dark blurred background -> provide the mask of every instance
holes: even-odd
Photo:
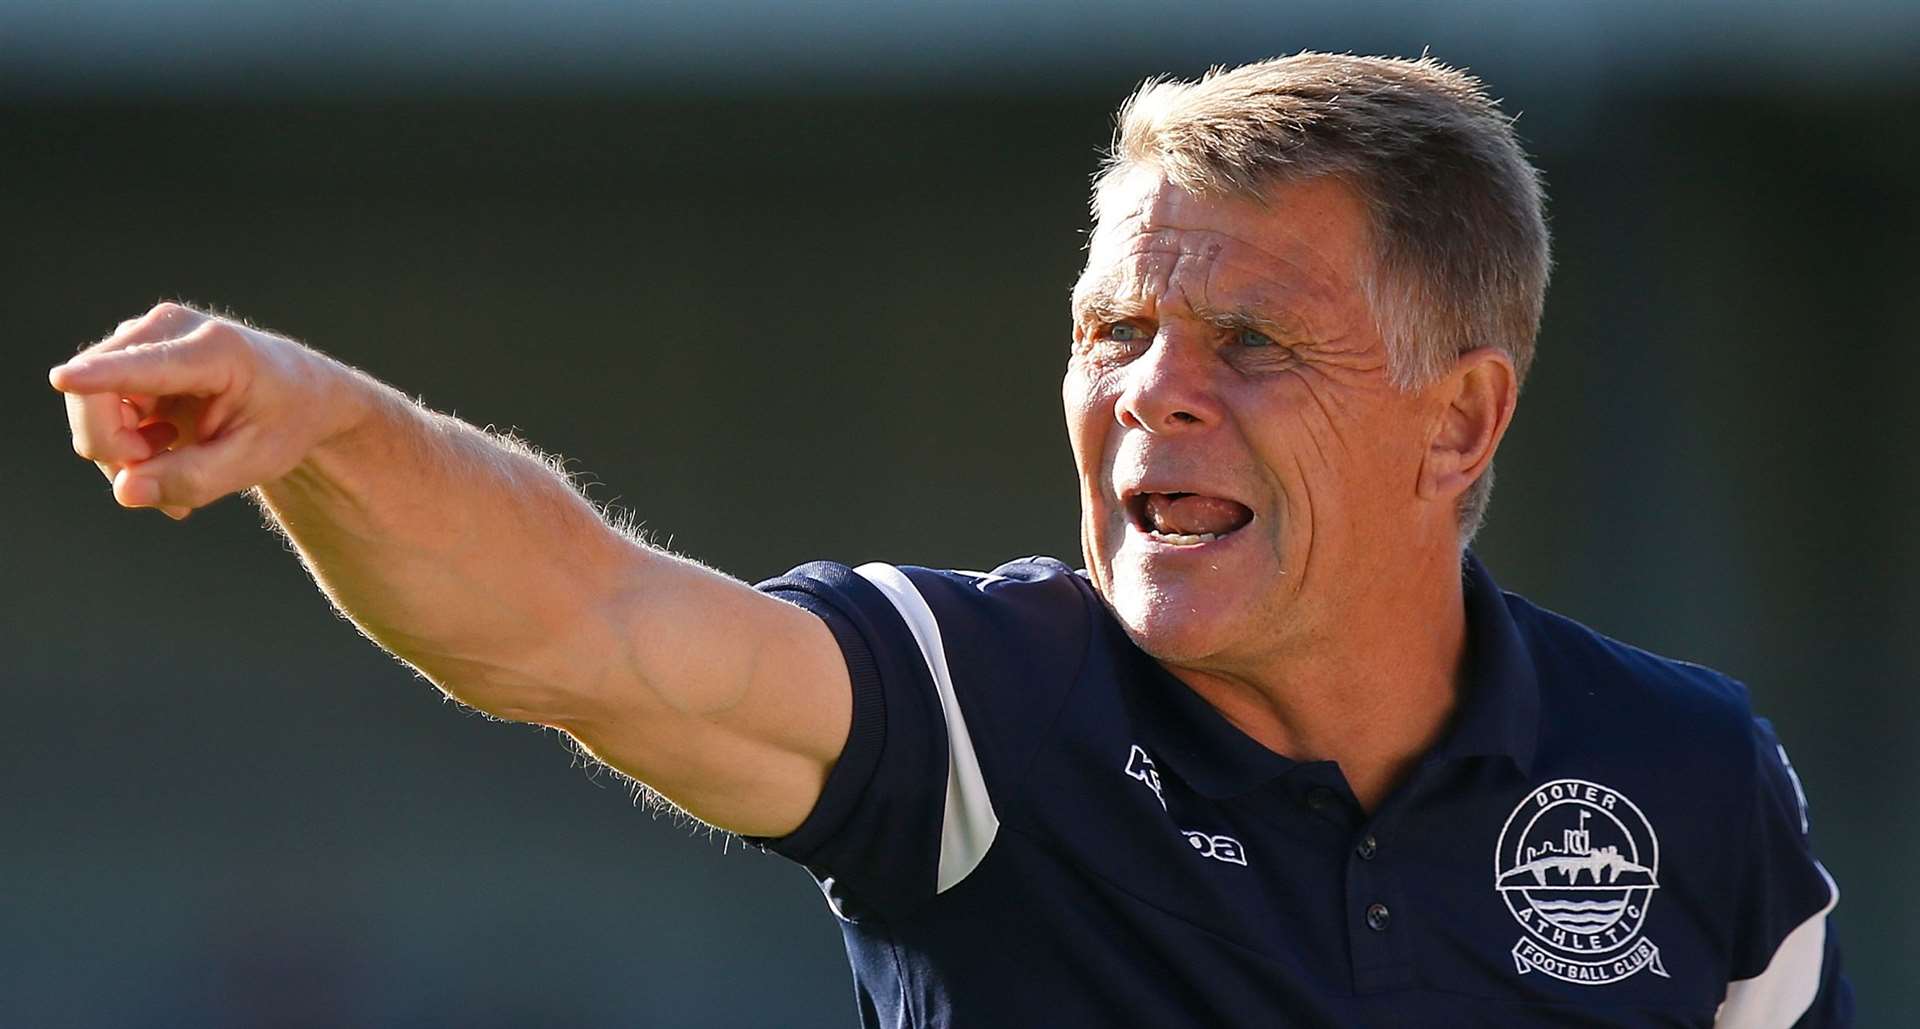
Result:
[[[114,507],[98,473],[73,457],[45,368],[163,297],[222,306],[319,346],[473,422],[515,429],[591,476],[594,498],[635,510],[662,542],[749,580],[815,557],[980,567],[1029,553],[1077,554],[1075,493],[1056,397],[1088,181],[1114,105],[1139,78],[1310,48],[1434,55],[1476,69],[1506,101],[1549,180],[1558,261],[1537,368],[1500,461],[1501,485],[1480,549],[1507,585],[1629,641],[1739,675],[1777,726],[1808,786],[1818,848],[1845,892],[1836,914],[1869,1026],[1906,1024],[1920,1004],[1912,865],[1920,832],[1920,535],[1915,534],[1920,237],[1920,6],[1859,0],[1789,8],[1693,2],[1550,5],[1025,3],[962,6],[546,3],[0,3],[0,293],[5,306],[0,645],[0,1026],[846,1026],[854,1021],[839,934],[803,871],[637,809],[623,784],[582,768],[554,736],[461,713],[339,621],[247,504],[230,499],[182,524]]]

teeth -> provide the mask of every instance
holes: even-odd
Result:
[[[1170,533],[1149,529],[1146,533],[1157,541],[1183,546],[1195,545],[1216,540],[1221,538],[1220,534],[1212,533],[1188,534]]]

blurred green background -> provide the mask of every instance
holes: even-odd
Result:
[[[659,540],[748,580],[815,558],[980,567],[1033,552],[1076,556],[1075,497],[1057,398],[1088,181],[1116,102],[1139,78],[1306,48],[1434,54],[1487,76],[1547,173],[1558,261],[1536,370],[1500,460],[1501,483],[1480,549],[1506,586],[1649,649],[1717,666],[1747,681],[1806,779],[1818,847],[1845,894],[1836,914],[1868,1025],[1897,1025],[1920,1006],[1911,864],[1920,840],[1920,538],[1914,531],[1920,296],[1920,80],[1913,9],[1878,2],[1760,13],[1705,2],[1609,6],[1231,5],[1180,15],[1132,0],[1098,10],[1062,2],[931,8],[724,2],[709,6],[102,3],[0,6],[0,294],[5,300],[0,574],[0,1026],[849,1026],[854,1016],[838,932],[802,870],[636,809],[625,786],[581,767],[553,735],[462,714],[339,621],[248,505],[230,499],[182,524],[114,507],[98,473],[73,457],[45,368],[163,297],[220,306],[307,341],[474,422],[512,428],[588,473],[594,498],[636,511]]]

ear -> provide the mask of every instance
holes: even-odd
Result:
[[[1480,347],[1461,355],[1452,370],[1428,388],[1441,405],[1418,481],[1421,498],[1453,502],[1486,471],[1512,418],[1517,401],[1517,380],[1510,356],[1495,347]]]

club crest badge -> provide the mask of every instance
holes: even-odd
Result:
[[[1519,974],[1536,972],[1581,985],[1599,985],[1623,980],[1645,969],[1666,977],[1658,947],[1643,935],[1649,906],[1658,888],[1658,838],[1641,810],[1617,790],[1584,780],[1561,778],[1534,788],[1509,816],[1495,849],[1495,888],[1525,932],[1511,950]]]

